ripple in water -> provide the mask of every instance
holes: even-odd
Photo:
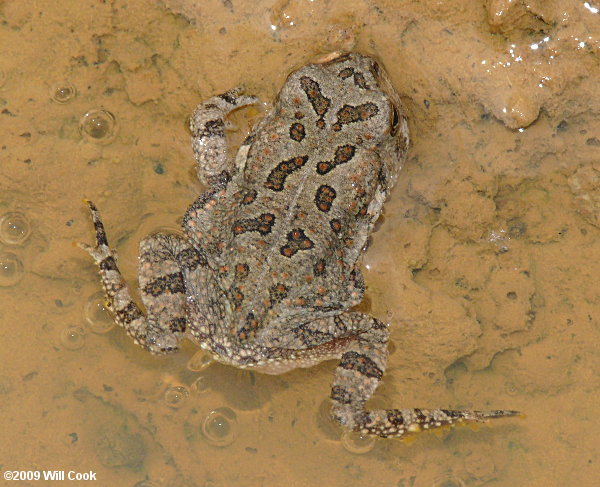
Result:
[[[20,259],[12,252],[0,252],[0,286],[5,287],[15,286],[23,277],[23,265]]]
[[[50,95],[52,100],[58,103],[63,104],[67,103],[75,98],[77,93],[75,87],[70,83],[65,81],[58,84],[51,89]]]
[[[212,411],[207,415],[202,424],[202,432],[207,441],[214,446],[223,447],[227,446],[234,442],[237,435],[237,418],[235,412],[231,409],[227,407],[221,407]]]
[[[189,396],[189,391],[186,387],[182,386],[172,386],[165,391],[164,398],[165,403],[170,407],[174,409],[180,408],[185,402]]]
[[[62,331],[60,335],[60,339],[61,343],[66,349],[71,350],[77,350],[82,348],[85,344],[85,331],[82,327],[76,326],[69,326]]]
[[[210,388],[209,382],[207,376],[201,373],[190,386],[191,391],[197,394],[203,394],[207,392]]]
[[[104,109],[96,109],[88,112],[81,118],[79,125],[80,132],[85,139],[100,144],[108,144],[114,139],[117,129],[117,124],[115,116],[110,112]]]
[[[153,481],[147,480],[143,480],[136,483],[135,483],[133,487],[161,487],[161,484],[158,483]]]
[[[377,437],[356,432],[345,431],[342,435],[341,441],[344,448],[348,451],[355,454],[364,454],[370,452],[373,448],[377,439]]]
[[[433,487],[465,487],[465,483],[461,480],[452,476],[448,477],[443,477],[438,479],[433,483]]]
[[[329,440],[339,440],[341,430],[337,423],[331,418],[331,407],[332,405],[331,400],[327,398],[322,401],[317,413],[316,422],[319,429]]]
[[[209,354],[202,350],[199,350],[191,357],[187,363],[187,369],[193,372],[198,372],[202,371],[211,365],[216,362]]]
[[[31,232],[31,226],[28,219],[21,212],[10,212],[0,216],[0,241],[8,245],[23,245],[29,237]]]
[[[85,306],[85,311],[84,311],[88,327],[92,332],[100,334],[110,331],[115,325],[115,323],[106,306],[105,305],[105,297],[103,292],[97,292],[89,298]]]

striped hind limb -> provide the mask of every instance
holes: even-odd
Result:
[[[185,289],[181,266],[181,258],[192,250],[183,238],[173,235],[156,234],[142,240],[140,244],[139,273],[140,292],[146,309],[145,313],[134,301],[128,287],[117,265],[116,253],[109,245],[99,211],[92,202],[85,200],[89,207],[96,234],[96,245],[92,246],[82,243],[77,245],[89,253],[97,264],[105,294],[107,308],[118,325],[124,328],[137,344],[153,353],[164,353],[176,351],[178,342],[186,328],[185,309]]]
[[[347,429],[365,434],[383,437],[398,437],[424,430],[432,429],[463,422],[482,422],[490,419],[517,415],[517,411],[505,410],[480,411],[437,409],[395,409],[365,410],[365,403],[372,395],[381,380],[386,366],[388,330],[386,325],[371,317],[357,313],[348,313],[339,316],[342,321],[352,321],[354,330],[358,327],[361,331],[356,333],[353,340],[348,341],[336,371],[331,393],[332,407],[332,417]]]

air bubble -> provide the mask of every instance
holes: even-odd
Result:
[[[191,357],[187,363],[187,369],[193,372],[198,372],[202,371],[211,365],[216,362],[210,355],[202,350],[200,350]]]
[[[66,349],[71,350],[77,350],[82,348],[85,344],[85,331],[82,327],[76,326],[69,326],[62,331],[60,336],[60,340],[62,344]]]
[[[348,451],[355,454],[364,454],[370,452],[373,448],[377,439],[376,437],[357,432],[345,431],[342,436],[341,441],[344,448]]]
[[[80,120],[79,127],[82,136],[93,142],[101,144],[106,144],[111,142],[116,134],[117,125],[115,116],[109,111],[102,109],[88,111]]]
[[[214,446],[224,447],[233,443],[237,435],[237,421],[235,412],[227,407],[222,407],[214,410],[209,413],[204,420],[202,426],[202,432],[207,441]]]
[[[164,398],[165,403],[170,407],[176,409],[181,407],[189,396],[189,391],[186,387],[182,386],[172,386],[165,391]]]
[[[71,83],[67,82],[63,82],[54,86],[51,90],[50,96],[52,100],[58,103],[63,104],[67,103],[76,97],[77,92],[75,87]]]
[[[16,285],[23,277],[23,265],[20,259],[14,254],[10,252],[0,252],[0,286],[7,287]]]
[[[105,298],[103,292],[99,292],[92,295],[88,300],[85,306],[85,315],[88,325],[88,327],[92,332],[100,334],[108,332],[114,327],[115,323],[105,304]]]
[[[21,212],[10,212],[3,215],[0,219],[0,241],[8,245],[21,245],[29,238],[31,231],[31,227],[27,218]]]

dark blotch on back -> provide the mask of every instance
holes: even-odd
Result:
[[[300,123],[293,123],[290,127],[290,138],[295,141],[300,142],[305,138],[305,126]]]

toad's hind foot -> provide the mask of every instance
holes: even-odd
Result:
[[[376,435],[382,437],[401,437],[423,431],[463,423],[485,422],[491,419],[519,415],[518,411],[506,410],[474,411],[465,410],[427,409],[403,409],[360,411],[353,411],[348,408],[334,408],[334,416],[343,424],[351,429],[365,434]]]
[[[163,353],[177,350],[177,336],[163,329],[159,323],[149,318],[132,299],[126,283],[118,269],[115,251],[109,247],[103,223],[97,207],[90,200],[83,200],[89,207],[96,234],[96,245],[92,246],[82,243],[76,244],[90,254],[98,266],[107,302],[107,307],[113,316],[116,323],[125,329],[137,344],[153,353]]]

